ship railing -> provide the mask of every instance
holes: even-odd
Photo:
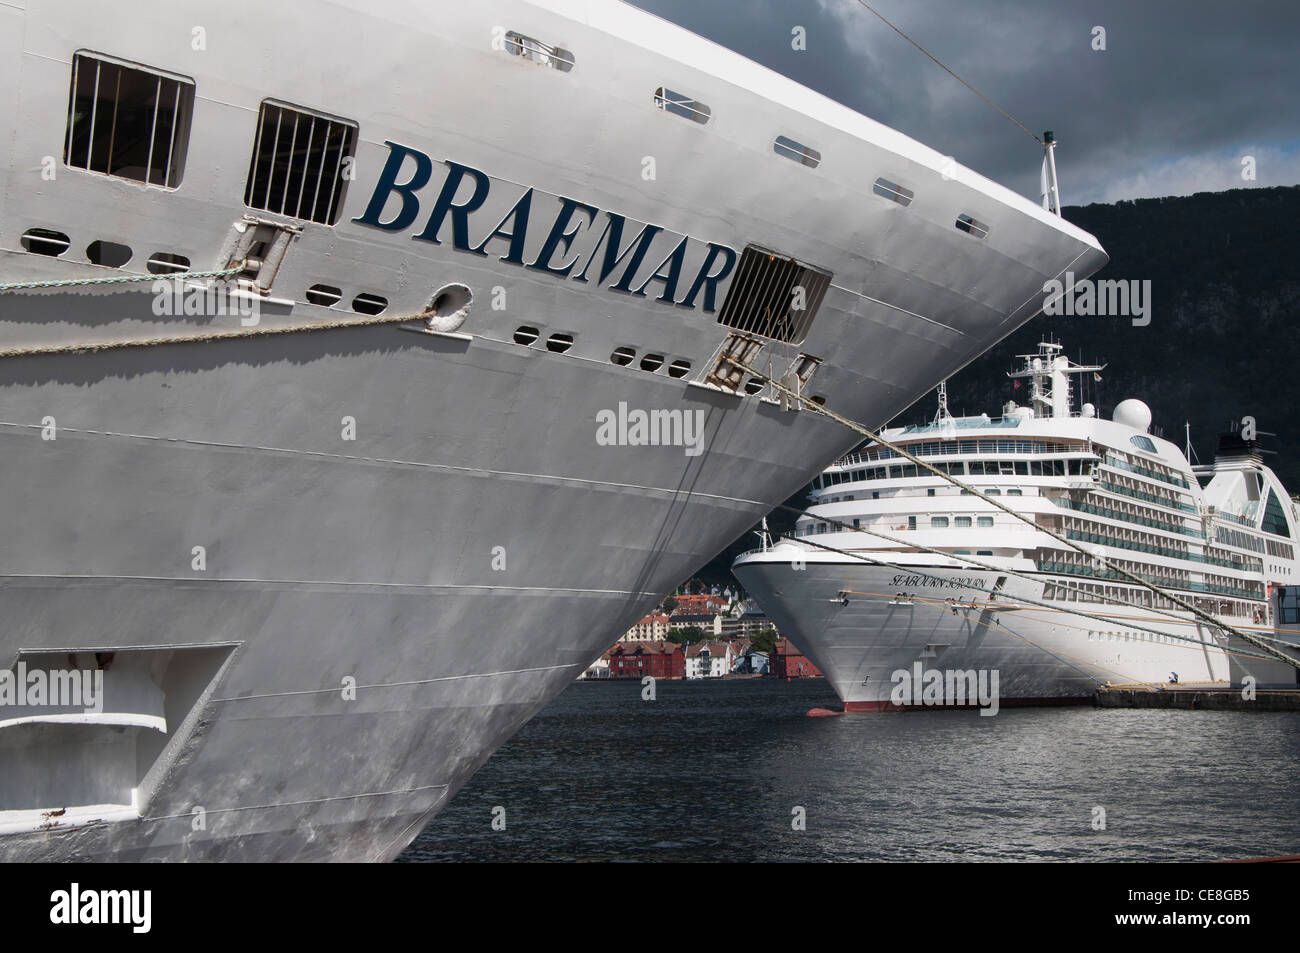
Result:
[[[1190,489],[1190,485],[1183,479],[1175,475],[1167,475],[1142,467],[1126,463],[1108,455],[1101,460],[1103,465],[1143,476],[1185,489]]]
[[[1243,572],[1259,572],[1262,567],[1255,567],[1244,563],[1227,560],[1121,539],[1104,534],[1093,533],[1082,531],[1068,530],[1063,534],[1068,538],[1078,541],[1110,546],[1121,549],[1200,563]]]
[[[1139,526],[1156,529],[1188,536],[1198,540],[1206,540],[1205,535],[1201,532],[1167,522],[1146,517],[1138,517],[1108,508],[1086,503],[1077,503],[1066,498],[1056,497],[1043,497],[1050,500],[1057,506],[1092,515],[1116,520],[1134,526]]]
[[[1098,481],[1095,485],[1096,490],[1114,493],[1130,497],[1145,502],[1199,515],[1198,509],[1190,504],[1122,487],[1117,484],[1102,481]]]
[[[1024,440],[958,440],[954,441],[930,442],[908,445],[906,449],[915,456],[990,454],[1004,456],[1077,454],[1097,458],[1097,454],[1084,446],[1055,443],[1032,442]],[[851,466],[903,458],[893,450],[882,448],[848,454],[833,463],[832,467]]]
[[[1257,591],[1197,582],[1167,579],[1144,573],[1132,573],[1138,578],[1166,589],[1203,592],[1248,599],[1263,599],[1262,591]],[[1087,577],[1121,582],[1130,581],[1129,577],[1112,570],[1100,570],[1087,566],[1056,562],[1048,560],[1036,560],[1039,572]]]

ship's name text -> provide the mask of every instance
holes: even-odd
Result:
[[[903,573],[899,573],[892,577],[890,587],[945,588],[952,588],[981,587],[981,580],[976,577],[953,577],[945,579]]]
[[[573,199],[492,177],[477,169],[448,159],[439,164],[447,169],[429,214],[412,238],[440,246],[448,237],[456,250],[485,258],[497,253],[500,261],[579,282],[595,282],[616,291],[692,309],[714,312],[719,302],[719,285],[729,277],[738,258],[734,249],[714,242],[704,242]],[[405,231],[421,219],[422,190],[430,183],[437,163],[422,151],[388,141],[389,155],[365,211],[354,223],[389,231]]]

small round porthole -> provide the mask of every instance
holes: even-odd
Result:
[[[305,295],[307,301],[312,304],[324,307],[330,307],[337,303],[342,298],[342,292],[340,288],[324,284],[316,284],[306,290]]]
[[[691,371],[691,362],[683,360],[677,360],[670,364],[668,372],[670,377],[675,378],[681,378],[686,376]]]
[[[126,245],[109,241],[97,240],[89,244],[86,250],[86,256],[90,263],[111,268],[120,268],[130,261],[133,255],[132,249]]]
[[[528,326],[520,326],[514,333],[513,338],[516,343],[525,346],[529,346],[536,342],[540,334],[539,328]]]
[[[23,233],[20,239],[22,247],[29,252],[53,257],[57,257],[65,253],[70,245],[70,239],[67,234],[46,228],[32,228]]]
[[[641,369],[652,373],[656,371],[663,365],[664,357],[658,354],[646,354],[642,359],[640,363]]]
[[[611,362],[619,366],[627,366],[635,359],[636,353],[632,348],[626,347],[619,347],[615,349],[610,358]]]
[[[557,353],[566,353],[572,346],[575,338],[570,334],[557,332],[551,335],[546,342],[547,350]]]
[[[373,294],[363,293],[358,295],[353,299],[352,310],[360,314],[373,315],[379,315],[388,307],[387,299]]]

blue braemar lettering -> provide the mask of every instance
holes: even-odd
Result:
[[[600,256],[598,284],[604,285],[621,268],[621,273],[609,288],[645,298],[648,286],[659,281],[664,287],[655,300],[693,309],[703,291],[702,310],[712,313],[716,308],[717,286],[733,272],[738,253],[726,245],[709,242],[705,259],[683,299],[677,298],[691,238],[684,235],[670,254],[633,290],[633,284],[657,237],[665,231],[661,226],[646,223],[625,247],[622,240],[627,217],[606,209],[604,227],[578,275],[571,274],[584,254],[580,251],[568,261],[574,242],[584,230],[593,228],[600,209],[572,198],[559,198],[560,209],[535,260],[525,264],[524,254],[535,189],[529,186],[496,226],[475,246],[469,238],[469,217],[486,203],[493,182],[486,173],[449,159],[442,161],[449,169],[426,225],[413,239],[440,245],[443,226],[451,219],[453,248],[488,258],[487,246],[496,240],[509,244],[500,260],[584,283],[593,263]],[[435,163],[426,153],[386,140],[389,154],[364,213],[353,222],[393,232],[410,228],[420,214],[420,192],[430,181]],[[400,199],[400,208],[392,220],[382,221],[384,209],[394,194]],[[467,179],[473,184],[469,196],[458,203],[457,197]],[[408,179],[400,183],[403,170],[413,163]]]
[[[599,209],[570,198],[563,198],[561,210],[537,258],[526,267],[567,277],[577,261],[577,257],[562,268],[553,266],[550,262],[558,247],[562,254],[567,254],[574,239],[583,226],[579,223],[573,223],[573,229],[569,230],[570,220],[576,211],[581,210],[588,215],[587,225],[593,224]]]
[[[583,270],[574,280],[587,282],[586,274],[603,243],[605,251],[598,281],[601,285],[630,252],[631,258],[620,281],[611,287],[629,293],[631,279],[639,269],[653,239],[663,229],[659,226],[646,224],[625,250],[619,251],[623,227],[627,220],[624,216],[606,211],[607,223]]]
[[[689,238],[683,238],[676,248],[641,285],[632,293],[644,297],[645,293],[644,289],[653,281],[662,281],[664,285],[664,290],[657,300],[669,303],[675,303],[677,285],[687,249]],[[669,270],[666,275],[663,270],[665,266],[669,266]]]
[[[433,164],[429,156],[423,153],[386,140],[390,153],[365,213],[353,222],[393,231],[408,229],[419,213],[419,200],[415,193],[427,184],[431,176]],[[402,209],[395,218],[387,223],[381,222],[380,217],[391,193],[396,193],[401,197]],[[396,179],[408,155],[415,159],[416,167],[410,179],[404,185],[398,185]]]
[[[694,308],[696,298],[702,287],[705,291],[703,310],[712,313],[715,309],[716,285],[729,275],[736,262],[736,252],[731,248],[710,242],[708,255],[686,297],[681,303],[685,308]],[[725,258],[722,266],[717,273],[710,273],[710,269],[720,253],[724,254]]]
[[[522,264],[527,224],[534,190],[530,187],[491,233],[473,251],[486,257],[485,246],[495,238],[508,238],[510,242],[510,249],[507,255],[501,258],[500,261]],[[504,231],[506,224],[514,220],[510,231]]]
[[[485,173],[449,160],[444,161],[450,170],[425,229],[414,238],[440,245],[438,236],[445,218],[450,213],[452,220],[454,248],[464,251],[475,251],[486,257],[486,253],[470,247],[468,237],[468,215],[482,206],[488,195],[490,187],[489,178]],[[462,181],[467,174],[473,176],[475,182],[473,194],[464,204],[456,205],[454,199]]]

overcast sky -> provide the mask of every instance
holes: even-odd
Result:
[[[1058,138],[1057,163],[1064,205],[1240,188],[1300,184],[1300,0],[868,0],[869,4],[1036,134],[1051,128]],[[638,6],[673,21],[909,135],[1014,190],[1037,199],[1041,150],[1031,139],[878,20],[856,0],[633,0]],[[807,51],[793,51],[791,30],[797,25],[806,29]],[[1256,180],[1242,180],[1242,157],[1254,156]],[[1093,27],[1105,27],[1105,51],[1093,51]]]

